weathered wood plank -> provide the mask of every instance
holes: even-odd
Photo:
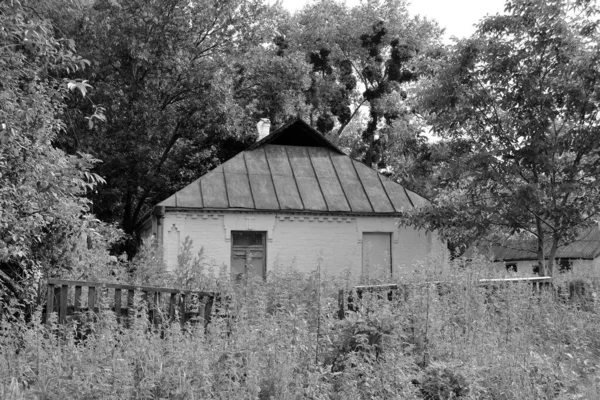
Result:
[[[114,310],[118,320],[120,320],[121,316],[122,300],[122,289],[115,289],[114,299],[115,305],[115,310]]]
[[[82,306],[82,287],[81,285],[77,285],[75,286],[74,303],[74,310],[75,312],[79,312],[81,310]]]
[[[127,314],[128,312],[127,326],[131,326],[132,322],[136,315],[133,305],[134,303],[134,293],[135,293],[133,289],[129,289],[127,293]]]
[[[160,287],[136,285],[116,284],[97,282],[77,281],[71,280],[49,279],[48,282],[49,285],[61,286],[61,285],[89,287],[95,287],[116,288],[126,290],[153,291],[157,291],[169,293],[197,293],[200,295],[213,295],[213,292],[194,291]]]
[[[53,283],[48,285],[47,295],[46,316],[46,323],[48,323],[49,319],[50,316],[53,311],[54,305],[54,287]]]
[[[64,324],[66,320],[67,309],[68,295],[68,286],[66,285],[62,285],[60,291],[60,297],[59,318],[59,324]]]
[[[179,303],[180,309],[180,321],[182,328],[185,324],[186,320],[186,296],[183,292],[180,295],[180,305]]]
[[[172,293],[170,294],[169,305],[169,320],[172,321],[175,319],[175,314],[176,296],[178,296],[174,293]]]
[[[91,285],[88,289],[88,311],[94,312],[96,300],[96,287],[92,286]]]

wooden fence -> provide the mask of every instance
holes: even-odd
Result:
[[[58,323],[63,324],[72,316],[78,313],[91,311],[98,312],[100,306],[104,305],[115,313],[119,321],[128,324],[137,313],[134,307],[134,297],[136,292],[140,292],[142,301],[147,303],[148,317],[154,324],[166,320],[175,321],[177,313],[182,326],[191,319],[202,319],[206,325],[210,321],[212,308],[217,294],[212,292],[178,290],[176,289],[147,286],[116,284],[95,282],[49,279],[47,288],[46,322],[51,313],[56,312],[58,316]],[[88,296],[83,296],[85,290]]]
[[[456,283],[444,281],[435,281],[431,282],[427,282],[408,284],[397,284],[369,285],[355,286],[352,291],[344,290],[340,290],[338,296],[338,315],[339,319],[344,319],[348,311],[357,311],[359,308],[359,303],[365,294],[375,295],[377,299],[392,301],[404,301],[408,300],[410,291],[416,287],[431,286],[435,286],[440,295],[450,292],[450,287]],[[516,278],[494,279],[481,279],[476,282],[476,286],[490,289],[504,285],[521,283],[525,283],[531,285],[533,291],[538,293],[545,289],[553,289],[552,277],[535,277],[533,278]]]

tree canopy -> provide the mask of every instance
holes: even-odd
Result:
[[[36,288],[34,284],[42,274],[49,275],[75,267],[78,261],[76,257],[77,248],[94,235],[94,227],[101,227],[89,213],[91,201],[85,196],[104,179],[91,171],[97,160],[85,153],[67,154],[52,144],[66,127],[61,118],[64,114],[66,98],[83,97],[89,85],[86,81],[60,77],[84,68],[87,62],[76,54],[73,40],[59,40],[54,36],[52,23],[37,14],[29,1],[15,2],[0,2],[0,111],[0,295],[24,300],[30,299]],[[88,114],[89,119],[103,118],[100,113]]]
[[[552,274],[552,262],[558,246],[572,240],[580,228],[594,222],[600,208],[600,193],[597,178],[600,144],[598,112],[600,105],[600,58],[598,22],[598,12],[595,3],[587,1],[545,0],[526,1],[516,0],[505,3],[508,14],[484,18],[472,38],[458,43],[420,95],[421,107],[428,112],[428,120],[434,131],[451,143],[463,143],[463,156],[449,164],[445,171],[453,171],[455,177],[440,192],[435,205],[417,215],[414,220],[432,228],[439,229],[449,237],[467,242],[492,232],[505,235],[527,232],[538,240],[538,260],[546,274]],[[551,244],[547,255],[544,250],[547,243]]]

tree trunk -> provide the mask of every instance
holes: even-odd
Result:
[[[544,241],[545,237],[542,225],[540,218],[536,217],[537,239],[538,239],[537,243],[538,245],[537,247],[538,265],[539,270],[538,271],[539,275],[543,276],[547,276],[545,257]]]
[[[560,239],[558,235],[557,234],[553,234],[552,240],[552,244],[548,257],[548,265],[546,277],[547,276],[553,277],[553,272],[554,260],[558,247],[559,239]]]
[[[125,202],[124,210],[122,226],[126,234],[132,234],[135,223],[132,219],[133,215],[132,216],[133,206],[133,194],[131,190],[132,189],[128,189],[125,194],[124,204]]]

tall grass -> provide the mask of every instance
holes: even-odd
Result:
[[[219,309],[206,329],[201,325],[152,327],[141,314],[129,329],[121,328],[107,306],[83,328],[72,325],[58,326],[52,318],[49,325],[42,325],[39,311],[29,323],[0,321],[0,398],[8,400],[27,399],[421,399],[600,399],[600,321],[596,305],[557,301],[551,292],[536,294],[527,285],[513,285],[487,290],[474,284],[489,267],[482,261],[461,268],[436,262],[421,266],[406,276],[397,275],[396,282],[414,282],[406,296],[390,302],[365,297],[360,311],[343,320],[337,320],[337,292],[360,282],[351,276],[327,277],[322,273],[302,274],[291,268],[277,268],[265,282],[253,280],[240,287],[215,277],[211,284],[230,298],[226,309]],[[452,282],[442,287],[415,283],[435,280]]]

